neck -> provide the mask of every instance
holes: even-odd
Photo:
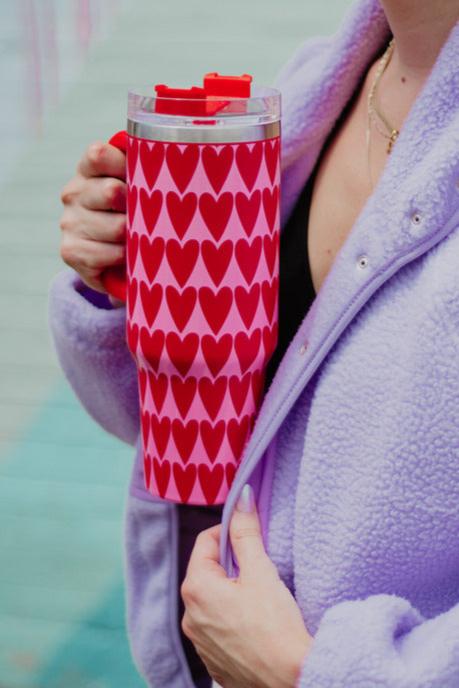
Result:
[[[451,30],[459,18],[459,3],[455,0],[379,0],[383,9],[395,40],[394,54],[392,60],[392,70],[400,76],[414,80],[423,80],[430,71],[435,62],[437,57]]]

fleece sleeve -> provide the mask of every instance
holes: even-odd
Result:
[[[327,609],[322,618],[314,638],[311,650],[304,661],[295,688],[457,688],[459,684],[459,604],[427,620],[404,598],[383,593],[356,600],[343,601]]]
[[[139,409],[139,397],[135,362],[127,346],[125,330],[126,326],[126,307],[113,308],[105,295],[87,287],[74,270],[66,269],[58,273],[51,282],[49,287],[48,316],[50,329],[58,359],[66,377],[85,409],[104,429],[127,443],[134,445],[140,430]]]

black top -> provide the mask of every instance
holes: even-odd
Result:
[[[354,101],[353,96],[348,101],[336,120],[324,142],[314,168],[310,174],[299,196],[292,212],[280,236],[279,273],[279,306],[278,310],[279,326],[277,346],[268,363],[265,374],[265,390],[267,390],[282,359],[289,345],[311,305],[316,295],[312,281],[307,244],[310,205],[315,178],[325,153],[336,132],[347,116]],[[356,94],[360,89],[365,77],[364,74],[355,90]]]
[[[277,346],[267,365],[265,376],[265,390],[269,387],[276,370],[288,347],[316,295],[312,280],[309,261],[307,243],[308,236],[307,232],[309,212],[313,186],[318,167],[318,163],[303,188],[287,223],[281,232],[280,239],[279,268],[279,307],[278,311],[279,325]]]

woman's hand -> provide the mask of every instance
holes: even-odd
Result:
[[[279,576],[276,567],[265,552],[256,508],[251,512],[234,511],[230,526],[230,538],[240,571],[238,578],[228,578],[219,561],[219,543],[221,524],[205,530],[198,535],[189,561],[186,575],[180,590],[186,609],[182,621],[182,630],[192,642],[212,677],[224,688],[293,688],[312,642],[294,598]]]
[[[125,259],[126,215],[126,157],[124,153],[108,143],[97,142],[90,145],[77,167],[77,173],[66,185],[62,191],[61,198],[64,208],[60,224],[62,231],[60,254],[64,262],[76,270],[87,285],[95,290],[106,293],[100,277],[105,268],[123,263]]]

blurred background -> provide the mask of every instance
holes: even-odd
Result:
[[[122,547],[122,521],[133,450],[100,429],[80,407],[58,367],[47,325],[47,293],[53,274],[66,267],[59,258],[60,192],[89,142],[106,138],[125,126],[126,90],[132,84],[159,82],[187,86],[200,83],[205,71],[218,71],[229,74],[252,73],[255,83],[268,86],[284,62],[307,36],[334,32],[351,0],[280,0],[216,2],[209,0],[0,0],[0,254],[3,262],[0,277],[0,641],[0,688],[136,688],[144,685],[133,667],[125,631]]]

